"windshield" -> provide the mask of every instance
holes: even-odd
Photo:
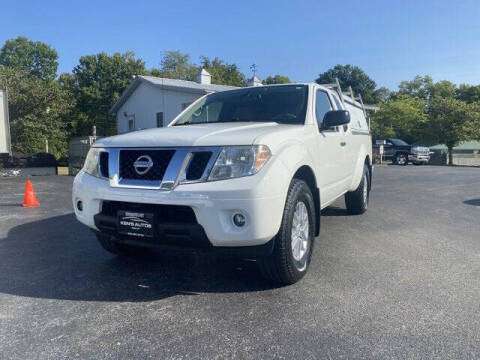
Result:
[[[307,105],[308,86],[304,85],[285,85],[281,86],[262,86],[256,87],[210,94],[198,102],[189,109],[177,120],[173,126],[196,124],[228,122],[275,122],[285,124],[304,124]]]
[[[409,144],[402,140],[398,139],[390,139],[390,140],[394,145],[401,146],[406,146],[404,145],[408,146]]]

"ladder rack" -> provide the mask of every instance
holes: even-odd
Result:
[[[338,78],[335,78],[335,83],[327,84],[318,84],[332,90],[336,91],[339,96],[344,107],[345,107],[345,104],[344,95],[341,88]]]

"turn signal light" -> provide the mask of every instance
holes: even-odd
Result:
[[[256,169],[260,169],[268,160],[271,156],[271,153],[268,147],[263,145],[259,145],[258,148],[254,165],[255,170]]]

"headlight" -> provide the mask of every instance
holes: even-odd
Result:
[[[101,149],[91,147],[87,155],[83,169],[85,172],[91,175],[98,177],[100,177],[99,170],[99,163],[100,151]]]
[[[258,145],[254,146],[230,146],[224,147],[220,153],[208,178],[209,181],[241,177],[255,174],[264,166],[271,156],[270,149],[264,145]]]

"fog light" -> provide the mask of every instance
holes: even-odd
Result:
[[[245,225],[246,221],[246,220],[245,216],[239,213],[235,213],[233,217],[233,223],[238,227],[243,227]]]
[[[77,200],[77,208],[79,211],[83,211],[83,203],[80,199],[78,202]]]

